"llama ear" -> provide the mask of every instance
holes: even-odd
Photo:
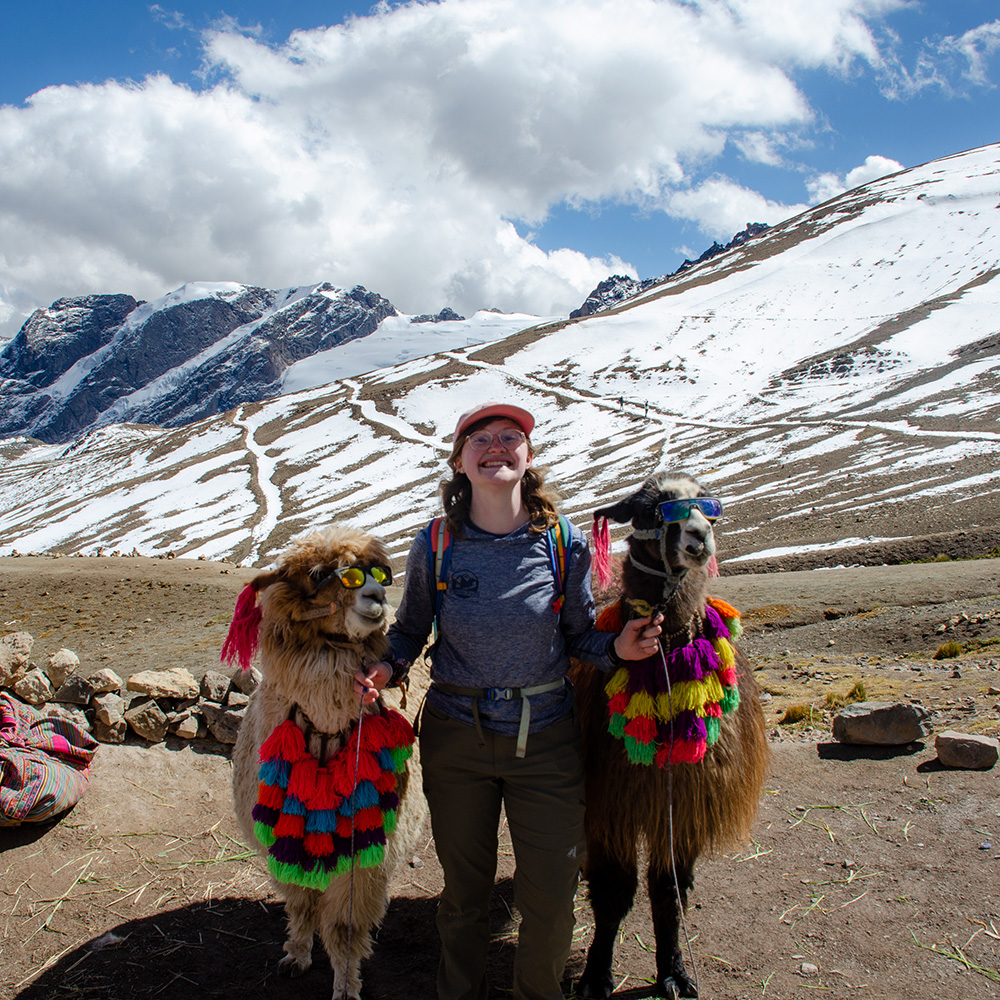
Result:
[[[717,578],[720,574],[717,560],[715,555],[712,555],[707,564],[708,578]]]
[[[238,598],[233,619],[220,655],[220,661],[232,665],[235,660],[243,670],[247,670],[257,650],[260,624],[262,613],[257,604],[257,585],[260,576],[244,587]]]
[[[632,501],[631,497],[626,500],[621,501],[609,507],[598,509],[594,514],[595,521],[599,518],[614,520],[618,523],[626,523],[632,520],[633,516]]]

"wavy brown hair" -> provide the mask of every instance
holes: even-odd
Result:
[[[451,479],[443,480],[440,487],[447,526],[453,534],[461,537],[471,509],[472,497],[471,484],[466,474],[456,470],[456,463],[468,438],[474,433],[496,418],[491,416],[472,424],[456,437],[447,463],[452,473]],[[540,534],[558,522],[557,504],[561,498],[556,490],[545,483],[545,470],[532,467],[527,469],[521,483],[521,498],[528,512],[531,525],[530,530]],[[526,435],[529,454],[534,459],[535,453],[530,438]]]

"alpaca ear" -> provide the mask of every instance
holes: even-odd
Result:
[[[276,570],[265,574],[260,574],[244,587],[238,598],[233,618],[220,655],[220,661],[231,665],[236,661],[244,672],[249,668],[258,646],[259,630],[262,613],[257,603],[257,593],[282,579],[282,574]]]

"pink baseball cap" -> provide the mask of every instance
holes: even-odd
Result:
[[[530,435],[535,423],[534,419],[529,412],[517,406],[492,401],[483,403],[462,414],[457,423],[454,436],[455,440],[471,423],[491,417],[506,417],[519,424],[526,435]]]

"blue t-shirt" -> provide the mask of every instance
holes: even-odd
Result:
[[[439,616],[439,639],[429,650],[433,681],[469,688],[528,687],[560,680],[567,672],[570,655],[607,669],[612,665],[606,651],[614,637],[594,629],[595,607],[590,584],[590,554],[582,531],[571,525],[568,568],[561,614],[551,607],[558,596],[546,533],[531,532],[529,523],[504,536],[492,535],[467,523],[463,537],[453,537],[450,563]],[[389,634],[393,654],[411,662],[421,653],[433,627],[435,585],[426,529],[418,534],[408,556],[403,597]],[[568,685],[553,692],[531,696],[531,732],[542,730],[571,712],[573,695]],[[521,710],[521,700],[497,701],[478,700],[482,727],[507,735],[517,734]],[[458,720],[473,724],[472,697],[445,693],[432,684],[427,702]]]

